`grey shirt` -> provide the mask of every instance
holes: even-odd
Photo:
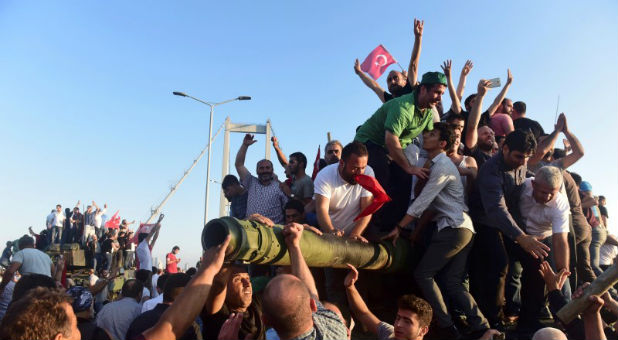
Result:
[[[22,275],[33,274],[40,274],[45,275],[51,277],[51,268],[52,262],[49,256],[45,253],[37,249],[31,248],[26,248],[15,253],[11,261],[21,263],[19,271]]]
[[[437,223],[438,230],[448,227],[457,228],[467,228],[474,232],[471,220],[465,212],[468,210],[464,201],[464,190],[457,168],[446,154],[441,152],[431,160],[430,175],[428,180],[418,197],[414,201],[407,211],[408,215],[419,218],[425,210],[431,206],[437,213],[433,220]]]
[[[394,329],[393,325],[391,325],[385,322],[381,321],[378,326],[377,332],[378,338],[380,340],[384,340],[395,339],[394,333]]]
[[[527,169],[525,165],[514,169],[508,169],[504,163],[503,157],[503,153],[499,152],[486,162],[480,169],[477,179],[477,187],[480,193],[482,204],[484,208],[484,213],[480,218],[480,222],[487,226],[497,228],[510,238],[514,240],[520,235],[524,234],[520,225],[523,225],[519,207],[519,200],[526,177],[526,173]]]
[[[291,187],[291,191],[294,196],[294,198],[299,199],[312,198],[314,193],[314,186],[310,176],[305,175],[300,179],[294,181]]]
[[[119,300],[104,305],[97,315],[96,321],[96,325],[106,330],[111,335],[113,339],[125,339],[126,334],[133,320],[141,314],[141,306],[135,299],[126,297]]]

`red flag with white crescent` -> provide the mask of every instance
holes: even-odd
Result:
[[[373,200],[371,204],[362,211],[359,215],[355,217],[354,222],[361,218],[372,214],[379,210],[383,205],[391,200],[391,199],[379,183],[375,177],[370,176],[362,174],[364,175],[355,175],[355,181],[365,189],[369,191],[374,195]]]
[[[156,224],[148,224],[140,223],[140,225],[136,232],[135,231],[133,238],[129,241],[132,243],[138,244],[138,235],[141,233],[149,233]]]
[[[366,58],[361,65],[361,70],[365,72],[371,76],[375,81],[379,78],[391,64],[396,63],[396,61],[389,52],[385,49],[383,45],[379,45]]]
[[[120,222],[121,218],[118,215],[119,211],[116,211],[116,212],[112,217],[110,220],[105,223],[105,227],[109,229],[118,229],[119,227]]]

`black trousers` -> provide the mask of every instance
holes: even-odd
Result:
[[[369,141],[365,143],[369,153],[368,164],[374,171],[375,177],[392,200],[384,205],[379,211],[375,213],[372,222],[372,228],[377,228],[376,232],[386,232],[392,230],[405,214],[409,205],[412,181],[412,176],[407,173],[397,164],[389,159],[386,148]]]

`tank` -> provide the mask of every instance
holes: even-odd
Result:
[[[319,235],[309,230],[305,230],[300,242],[300,246],[303,256],[310,267],[346,268],[347,263],[361,269],[395,272],[405,267],[410,249],[407,240],[398,239],[394,247],[392,242],[364,243],[347,239],[330,234]],[[290,261],[282,231],[284,226],[278,225],[272,227],[253,221],[239,220],[229,216],[210,220],[204,227],[201,238],[203,250],[218,245],[230,234],[231,238],[226,254],[226,261],[243,261],[247,263],[270,265],[289,265]]]

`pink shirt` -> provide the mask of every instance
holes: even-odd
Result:
[[[504,136],[514,130],[512,118],[508,114],[500,113],[496,113],[491,117],[490,124],[491,129],[493,130],[496,136]]]

